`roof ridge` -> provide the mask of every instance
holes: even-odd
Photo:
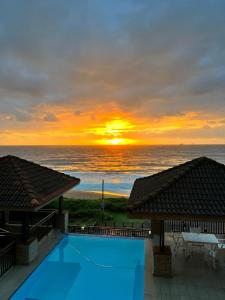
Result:
[[[183,166],[191,164],[196,161],[199,161],[203,159],[208,159],[213,161],[213,160],[207,157],[197,157],[197,158],[190,160],[180,164],[174,166],[167,169],[165,169],[161,171],[148,176],[142,177],[135,180],[144,180],[151,177],[151,178],[154,177],[160,176],[162,174],[167,173],[173,170],[178,169]]]
[[[164,170],[160,172],[140,179],[145,179],[149,177],[153,177],[154,175],[158,175],[173,169],[177,169],[181,167],[186,165],[188,167],[180,172],[171,179],[170,179],[164,184],[154,190],[147,196],[143,199],[137,202],[130,206],[130,208],[138,208],[138,207],[143,205],[144,204],[152,198],[159,194],[163,192],[172,185],[176,182],[180,180],[185,175],[188,173],[195,167],[204,160],[207,160],[215,162],[214,160],[207,157],[199,157],[192,160],[186,162],[182,164],[180,164],[169,169]],[[223,164],[220,165],[224,166]]]
[[[35,165],[37,167],[41,167],[43,169],[49,170],[49,171],[58,173],[59,174],[62,176],[63,175],[72,179],[74,179],[74,177],[70,175],[63,172],[59,172],[58,170],[52,169],[43,165],[41,165],[32,161],[26,159],[13,155],[5,155],[7,156],[0,157],[0,161],[2,159],[6,159],[6,158],[10,159],[11,162],[13,160],[15,162],[18,160],[19,161],[23,161],[27,163]],[[14,164],[15,167],[15,163]]]

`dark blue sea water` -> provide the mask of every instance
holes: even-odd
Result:
[[[79,190],[97,191],[101,191],[101,180],[105,179],[105,187],[106,191],[128,195],[135,179],[142,176],[150,175],[186,161],[201,156],[207,156],[225,164],[225,145],[180,145],[178,146],[0,146],[0,156],[11,154],[39,163],[46,166],[75,176],[81,178],[81,183],[78,188]]]

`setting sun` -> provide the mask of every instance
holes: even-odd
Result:
[[[100,143],[98,144],[107,145],[126,145],[133,144],[135,141],[131,139],[123,138],[113,138],[111,139],[104,139],[97,141]]]

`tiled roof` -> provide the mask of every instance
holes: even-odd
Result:
[[[53,170],[39,165],[35,163],[13,156],[6,156],[4,157],[0,157],[0,208],[17,209],[33,209],[42,206],[70,189],[80,183],[79,179]]]
[[[195,216],[225,217],[225,165],[224,165],[206,157],[201,157],[185,163],[159,173],[151,176],[137,179],[134,184],[129,199],[129,210],[134,213],[149,215],[158,215]]]

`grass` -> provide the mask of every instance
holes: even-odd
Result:
[[[75,225],[100,225],[105,223],[108,225],[112,225],[116,222],[116,226],[123,226],[124,222],[128,227],[128,223],[135,223],[135,224],[144,222],[142,220],[130,219],[128,218],[126,210],[128,202],[128,198],[109,198],[105,199],[105,209],[103,214],[101,200],[81,200],[77,199],[65,198],[64,203],[64,209],[69,210],[69,223]],[[52,203],[49,207],[52,208],[58,208],[58,200]]]

